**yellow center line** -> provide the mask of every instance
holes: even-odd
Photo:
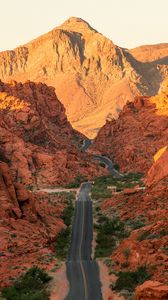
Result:
[[[84,228],[85,212],[84,201],[81,202],[83,202],[82,209],[83,213],[82,224],[82,231],[79,250],[79,255],[81,270],[83,278],[84,286],[85,297],[83,298],[86,300],[88,300],[88,289],[86,275],[85,273],[83,264],[82,259],[82,244],[84,233]]]

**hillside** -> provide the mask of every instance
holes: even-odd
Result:
[[[110,40],[92,28],[88,23],[81,19],[72,17],[59,27],[57,27],[48,33],[26,44],[11,51],[5,51],[0,53],[0,77],[3,81],[11,78],[20,81],[31,80],[37,82],[43,82],[55,87],[58,97],[65,107],[68,118],[74,128],[90,137],[94,137],[100,127],[104,124],[106,119],[110,119],[117,116],[123,106],[128,100],[133,101],[135,95],[152,95],[156,94],[162,81],[165,77],[168,71],[167,62],[159,64],[149,62],[145,62],[138,61],[136,51],[131,52],[116,45]],[[166,55],[167,49],[166,47],[163,54]],[[160,54],[156,54],[157,57],[160,58]]]
[[[67,120],[64,107],[59,101],[55,93],[54,88],[41,83],[26,82],[25,84],[14,82],[8,83],[0,82],[0,161],[8,163],[13,176],[13,180],[27,185],[48,185],[65,184],[71,182],[79,175],[91,177],[98,172],[98,168],[89,156],[79,151],[80,140],[84,137],[75,131]]]
[[[168,43],[164,43],[166,44],[147,45],[142,46],[132,49],[129,51],[134,57],[136,59],[139,61],[144,62],[152,62],[156,64],[167,64],[168,62]]]
[[[167,145],[168,141],[168,80],[165,79],[158,94],[153,97],[139,97],[135,98],[134,102],[128,102],[120,113],[117,120],[108,121],[100,130],[93,144],[92,149],[93,152],[98,151],[110,156],[120,167],[122,171],[143,172],[147,172],[152,163],[154,154],[161,148]]]
[[[6,83],[0,81],[0,204],[1,208],[0,215],[0,234],[1,238],[0,249],[0,288],[13,284],[12,278],[16,279],[18,275],[34,265],[50,270],[54,267],[57,262],[55,257],[57,249],[56,244],[56,237],[61,230],[66,227],[63,218],[64,210],[70,202],[65,194],[49,194],[37,192],[37,188],[58,186],[73,182],[76,182],[76,178],[91,178],[96,175],[105,172],[93,160],[91,156],[78,150],[84,137],[72,128],[66,117],[64,108],[56,96],[54,88],[41,83],[36,83],[28,81],[24,84],[13,81]],[[75,197],[73,194],[73,201]]]
[[[51,269],[54,263],[54,255],[53,246],[57,235],[65,226],[61,216],[65,207],[64,199],[57,195],[51,197],[39,194],[33,194],[25,188],[21,183],[14,183],[10,169],[6,163],[0,161],[0,198],[1,202],[0,221],[0,233],[1,237],[0,250],[1,263],[0,264],[0,288],[13,284],[13,278],[15,279],[28,268],[34,265],[47,269]],[[48,257],[48,262],[45,261]]]
[[[167,198],[168,190],[167,186],[168,176],[168,152],[165,147],[165,150],[156,154],[155,159],[153,159],[153,163],[147,174],[144,181],[146,186],[146,190],[126,189],[122,192],[115,194],[111,198],[104,201],[101,206],[103,214],[110,216],[112,218],[111,212],[124,222],[125,226],[130,230],[130,234],[126,237],[117,245],[116,249],[111,248],[111,257],[113,269],[120,275],[119,271],[125,273],[125,279],[124,284],[128,282],[132,283],[131,279],[127,280],[128,272],[138,270],[139,267],[146,266],[150,276],[150,282],[148,277],[143,285],[136,288],[135,297],[134,299],[167,299],[168,294],[167,279],[168,281],[167,271],[166,271],[168,262],[167,257],[167,248],[168,236],[167,231],[168,225],[167,212]]]

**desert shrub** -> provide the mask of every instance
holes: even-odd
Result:
[[[146,266],[140,266],[136,271],[128,272],[119,272],[117,281],[116,281],[115,285],[115,289],[118,291],[125,290],[129,290],[127,291],[133,292],[136,287],[137,286],[141,284],[145,281],[149,279],[150,279],[151,275],[148,272]]]
[[[92,198],[97,199],[102,199],[106,198],[111,197],[111,191],[108,189],[106,188],[111,185],[112,185],[116,186],[117,190],[117,191],[121,191],[125,188],[131,188],[138,184],[141,185],[143,185],[143,183],[141,179],[142,175],[143,174],[137,173],[129,173],[118,179],[113,177],[112,175],[104,176],[99,177],[95,178],[93,187],[92,188]]]
[[[98,223],[96,227],[97,231],[96,246],[95,253],[95,257],[106,257],[110,255],[115,248],[118,241],[124,239],[122,238],[128,237],[129,233],[126,231],[124,223],[117,218],[112,219],[108,219],[107,217],[103,215],[99,217]]]
[[[27,185],[26,188],[27,190],[32,191],[33,191],[33,186],[31,185]]]
[[[128,263],[130,262],[126,261],[122,263],[121,262],[121,267],[124,268],[128,268],[130,264]]]
[[[66,259],[66,258],[68,254],[69,244],[70,244],[71,232],[70,227],[66,227],[68,228],[61,230],[56,239],[56,245],[55,243],[56,252],[56,256],[60,259]]]
[[[116,163],[113,165],[115,169],[119,171],[120,169],[120,168],[119,164]]]
[[[94,186],[92,189],[92,198],[95,199],[103,199],[110,198],[112,195],[112,193],[110,189],[107,189],[107,187],[101,186]]]
[[[62,229],[56,238],[56,242],[55,246],[56,252],[56,256],[60,259],[66,259],[68,252],[71,239],[71,229],[72,219],[74,212],[74,208],[72,198],[73,200],[74,196],[73,194],[68,194],[70,195],[66,196],[66,203],[68,203],[68,204],[64,210],[63,213],[62,218],[64,222],[67,227],[66,229]]]
[[[138,235],[137,240],[140,241],[154,239],[158,239],[162,237],[167,235],[167,231],[163,229],[164,230],[159,231],[161,232],[156,233],[152,233],[149,231],[143,231]]]
[[[145,226],[146,224],[145,225],[145,220],[137,219],[130,219],[132,220],[127,220],[126,223],[130,228],[131,226],[131,229],[136,230],[134,229],[138,229]]]
[[[102,162],[99,163],[100,167],[106,168],[105,167],[107,166]]]
[[[18,279],[13,286],[6,288],[5,287],[2,291],[2,296],[6,298],[4,299],[11,300],[48,300],[49,296],[46,291],[46,283],[48,283],[51,278],[46,272],[35,266],[34,266]]]
[[[125,248],[123,251],[123,254],[127,260],[129,258],[131,254],[131,250],[129,248]]]
[[[70,226],[72,221],[72,219],[74,212],[74,208],[73,204],[72,199],[70,199],[68,204],[66,208],[64,210],[62,218],[65,224],[65,225]]]

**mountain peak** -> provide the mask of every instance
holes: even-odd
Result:
[[[77,30],[79,31],[83,29],[89,29],[95,32],[98,32],[95,29],[90,26],[88,22],[87,22],[81,18],[75,17],[71,17],[65,21],[65,22],[59,27],[64,28],[71,30]]]

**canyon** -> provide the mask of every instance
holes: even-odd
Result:
[[[78,198],[84,199],[82,190],[78,191],[81,183],[90,181],[92,185],[93,210],[94,232],[93,247],[95,252],[98,243],[95,230],[106,220],[109,225],[115,216],[120,225],[124,225],[128,234],[115,242],[115,247],[110,244],[110,254],[103,260],[102,256],[95,258],[103,263],[108,260],[112,267],[109,272],[111,295],[108,299],[164,300],[168,297],[167,277],[168,259],[167,253],[168,231],[167,206],[168,184],[168,44],[147,45],[128,50],[118,46],[91,27],[86,21],[73,17],[48,33],[28,43],[13,50],[0,52],[0,209],[0,288],[11,286],[19,276],[31,267],[35,265],[49,272],[59,266],[60,260],[56,257],[58,249],[57,237],[68,228],[63,217],[69,203],[66,198],[71,194],[69,188],[73,186],[77,195],[73,194],[73,207]],[[136,285],[132,294],[115,293],[115,284],[122,273],[136,272],[141,267],[145,268],[150,276],[146,276],[146,280]],[[117,179],[109,173],[103,160],[99,162],[96,156],[105,156],[113,168],[119,169]],[[93,198],[98,179],[98,198]],[[93,139],[88,141],[88,150],[83,148],[88,137]],[[110,232],[110,238],[115,236],[115,227]],[[101,186],[109,180],[111,185],[105,184],[105,192]],[[62,193],[54,192],[54,188],[60,189]],[[85,201],[90,194],[90,189],[85,196]],[[82,230],[84,236],[87,247],[87,237]]]
[[[26,82],[25,84],[13,82],[7,84],[0,82],[0,147],[0,159],[9,164],[14,180],[27,185],[65,184],[73,180],[77,175],[76,169],[79,175],[87,176],[91,176],[95,173],[99,172],[96,163],[86,153],[81,153],[78,149],[82,135],[75,131],[67,120],[64,107],[59,101],[55,93],[54,88],[40,83]]]
[[[80,151],[81,143],[84,139],[83,135],[74,130],[68,121],[65,113],[65,109],[56,96],[54,88],[41,83],[35,83],[28,81],[22,84],[15,81],[4,83],[1,80],[0,85],[0,201],[1,205],[0,220],[0,231],[1,235],[0,254],[0,284],[1,288],[12,284],[12,278],[17,278],[19,274],[26,270],[34,264],[51,271],[57,261],[54,259],[56,238],[60,231],[66,227],[62,218],[63,213],[67,205],[63,195],[58,193],[50,195],[37,190],[43,187],[64,186],[80,178],[87,180],[92,177],[105,172],[91,156]]]

